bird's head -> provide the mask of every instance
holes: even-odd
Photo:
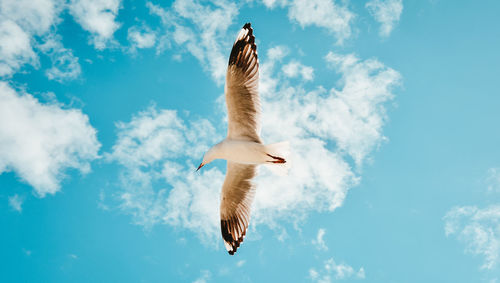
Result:
[[[205,153],[202,161],[196,171],[200,170],[202,167],[216,159],[217,159],[217,150],[216,152],[217,146],[214,146]]]

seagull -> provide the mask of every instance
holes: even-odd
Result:
[[[216,159],[227,159],[227,168],[225,180],[222,187],[220,208],[221,230],[224,245],[229,254],[233,255],[243,241],[249,224],[251,206],[255,195],[256,187],[252,180],[257,174],[258,165],[268,165],[269,169],[278,174],[285,172],[288,168],[287,158],[288,150],[288,142],[282,142],[268,145],[264,145],[260,137],[260,103],[258,91],[259,73],[259,65],[255,37],[250,23],[246,23],[240,31],[233,45],[229,58],[225,88],[225,95],[228,117],[228,131],[225,139],[208,150],[204,155],[203,160],[196,171]]]

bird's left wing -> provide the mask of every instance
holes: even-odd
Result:
[[[250,221],[250,212],[255,193],[255,187],[251,180],[256,176],[256,165],[250,165],[237,163],[228,161],[226,177],[222,188],[220,214],[221,216],[221,231],[225,246],[229,254],[233,255],[243,240]]]
[[[259,65],[257,51],[257,47],[255,43],[255,38],[250,23],[246,23],[241,30],[233,46],[229,59],[226,80],[225,96],[228,113],[228,138],[239,140],[248,140],[260,143],[260,103],[258,90],[259,72]]]

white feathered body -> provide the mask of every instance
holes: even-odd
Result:
[[[267,155],[266,150],[266,146],[260,143],[248,141],[226,139],[217,145],[218,158],[224,159],[242,164],[263,164],[272,159]]]

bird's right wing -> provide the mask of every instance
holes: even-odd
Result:
[[[221,222],[221,231],[225,246],[229,254],[233,255],[243,240],[250,221],[250,212],[255,193],[255,187],[251,180],[256,176],[256,165],[250,165],[237,163],[228,161],[226,176],[222,189],[220,210]]]
[[[228,138],[239,140],[248,140],[256,142],[260,142],[260,103],[258,90],[259,70],[259,65],[255,38],[250,23],[246,23],[242,28],[233,46],[229,60],[226,81],[225,95],[228,114]]]

